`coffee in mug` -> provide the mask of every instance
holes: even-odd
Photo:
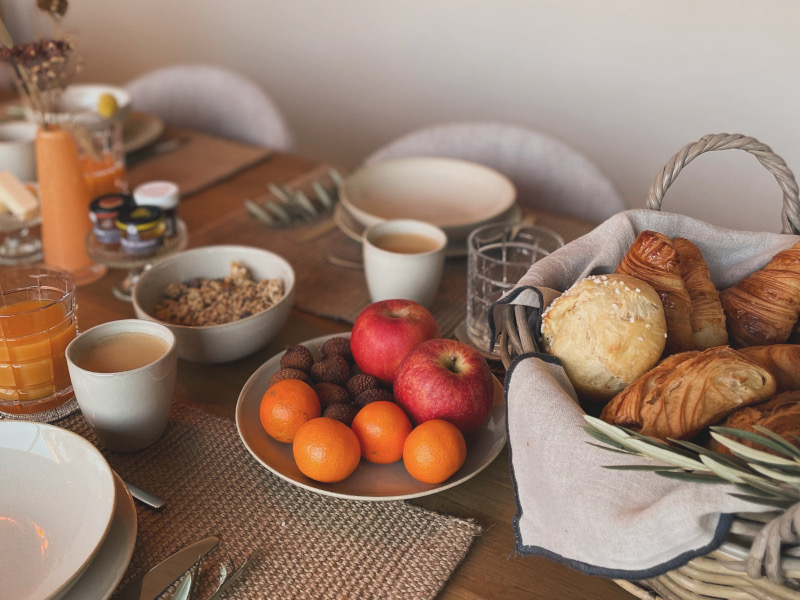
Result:
[[[407,232],[401,232],[397,233],[388,233],[375,238],[372,243],[379,248],[391,252],[406,254],[415,254],[434,251],[440,246],[440,242],[432,237],[423,234]]]
[[[133,332],[111,335],[98,341],[95,345],[90,346],[73,358],[75,364],[84,370],[99,373],[110,373],[130,371],[148,365],[167,353],[169,346],[166,341],[158,337],[144,333]]]

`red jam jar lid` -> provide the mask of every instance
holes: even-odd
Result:
[[[133,199],[129,194],[113,193],[98,197],[90,203],[90,212],[94,213],[100,218],[112,218],[116,217],[120,210],[133,204]]]

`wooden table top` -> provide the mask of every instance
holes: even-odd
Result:
[[[474,544],[463,564],[455,572],[440,597],[449,600],[495,600],[507,598],[553,599],[562,598],[595,600],[628,599],[633,597],[610,580],[585,575],[546,558],[516,555],[512,522],[516,507],[509,471],[509,456],[506,448],[491,465],[471,480],[446,491],[411,501],[432,510],[474,520],[483,527],[484,533]],[[249,376],[264,362],[290,345],[323,335],[348,331],[348,325],[294,310],[287,324],[267,346],[250,357],[224,365],[200,365],[180,360],[175,400],[188,402],[218,416],[232,419],[240,390]],[[215,220],[241,208],[243,198],[262,193],[267,182],[287,182],[313,168],[318,162],[299,157],[276,154],[231,178],[216,184],[184,200],[180,208],[180,215],[187,225],[189,237],[214,224]],[[103,279],[78,289],[79,325],[81,331],[110,320],[135,317],[131,304],[114,298],[112,287],[126,275],[121,271],[110,271]]]

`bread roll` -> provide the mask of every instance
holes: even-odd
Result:
[[[542,333],[545,351],[559,358],[574,387],[583,400],[606,401],[655,364],[663,352],[666,334],[666,326],[661,301],[651,286],[631,276],[616,274],[589,277],[578,282],[552,303],[542,316]]]

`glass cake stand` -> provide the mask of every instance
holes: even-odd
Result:
[[[97,241],[92,231],[87,235],[87,251],[91,259],[110,268],[123,269],[128,269],[128,274],[112,289],[115,297],[127,301],[131,301],[132,290],[142,273],[155,263],[185,248],[188,241],[187,229],[185,223],[180,219],[176,219],[176,234],[170,238],[165,239],[164,245],[152,254],[142,255],[135,255],[123,252],[120,248],[111,249]]]
[[[42,260],[43,254],[40,233],[41,218],[38,213],[29,219],[21,220],[10,213],[0,214],[0,235],[2,235],[2,242],[0,246],[0,265],[17,265],[38,262]]]

